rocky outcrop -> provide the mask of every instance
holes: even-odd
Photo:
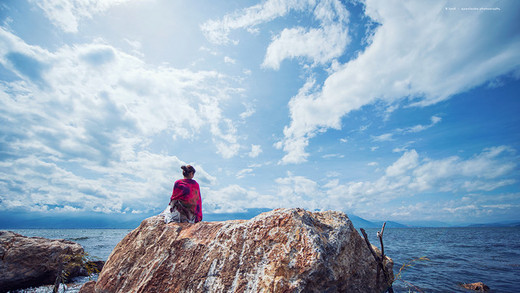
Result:
[[[83,255],[84,251],[81,245],[71,241],[61,240],[53,240],[37,237],[26,237],[16,233],[8,231],[0,231],[0,292],[37,286],[54,284],[57,277],[64,269],[69,277],[73,277],[81,274],[81,266],[76,264],[81,262],[77,256]]]
[[[481,292],[489,292],[490,290],[490,288],[488,286],[481,282],[475,282],[477,283],[461,284],[460,285],[460,286],[466,289]]]
[[[93,290],[85,290],[81,292],[275,292],[382,292],[391,284],[385,284],[380,277],[376,282],[377,265],[367,246],[345,214],[338,212],[310,212],[299,209],[278,209],[258,216],[250,220],[239,220],[222,222],[176,223],[165,224],[161,216],[152,217],[143,221],[140,226],[126,236],[114,249],[99,276]],[[385,262],[387,269],[392,272],[392,260],[387,258]]]

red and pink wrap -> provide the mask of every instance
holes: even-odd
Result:
[[[186,215],[190,221],[198,222],[202,220],[202,203],[199,185],[195,180],[191,179],[180,179],[175,182],[171,198],[171,202],[181,203],[176,205],[177,210],[182,214]]]

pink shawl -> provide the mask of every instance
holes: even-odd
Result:
[[[189,219],[194,217],[194,222],[198,222],[202,220],[202,204],[199,185],[195,180],[191,179],[180,179],[175,182],[171,198],[171,201],[177,201],[181,205],[177,204],[177,210],[182,214],[186,215]]]

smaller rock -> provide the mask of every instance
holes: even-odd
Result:
[[[84,251],[80,244],[71,241],[63,240],[55,240],[38,237],[26,237],[10,231],[0,231],[0,293],[7,291],[54,284],[58,275],[65,271],[64,275],[71,279],[76,276],[83,275],[82,272]],[[97,268],[99,264],[95,264]]]
[[[481,282],[477,282],[475,283],[465,284],[461,284],[461,288],[462,287],[466,289],[482,292],[489,292],[490,288],[488,286]]]
[[[88,281],[90,282],[86,282],[81,288],[79,292],[80,293],[95,293],[95,289],[96,281]]]

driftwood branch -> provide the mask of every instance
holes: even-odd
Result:
[[[382,258],[383,260],[385,257],[384,250],[383,239],[383,235],[386,224],[386,222],[384,222],[382,227],[381,231],[377,233],[377,235],[380,241],[381,246],[381,250]]]
[[[385,256],[384,253],[383,237],[384,229],[386,225],[386,221],[382,227],[381,231],[378,231],[377,234],[381,244],[381,257],[377,255],[377,254],[373,248],[364,229],[362,228],[360,229],[364,237],[366,243],[371,253],[375,259],[378,266],[377,269],[377,274],[376,279],[378,283],[380,271],[384,272],[383,273],[383,276],[385,283],[389,284],[389,274],[384,263]],[[386,292],[393,293],[393,289],[391,283],[390,286]]]

